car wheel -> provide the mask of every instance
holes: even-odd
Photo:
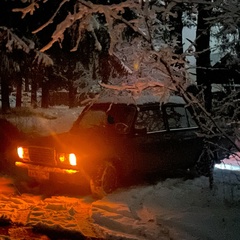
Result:
[[[117,188],[117,172],[115,166],[113,166],[113,164],[109,162],[104,162],[106,163],[101,164],[96,172],[96,175],[92,177],[92,178],[90,181],[90,186],[91,192],[94,198],[96,198],[100,199],[112,192]]]

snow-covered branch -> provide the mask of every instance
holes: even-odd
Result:
[[[34,60],[38,65],[42,65],[46,67],[48,66],[52,66],[54,65],[53,60],[45,53],[41,53],[43,52],[36,51],[36,54]]]
[[[24,8],[16,8],[11,11],[16,12],[21,12],[22,14],[22,18],[23,18],[29,13],[31,15],[33,15],[37,7],[38,8],[39,8],[39,4],[36,2],[32,2],[31,4]]]
[[[0,42],[5,42],[5,46],[7,51],[11,52],[16,49],[18,49],[22,50],[28,54],[31,48],[22,40],[15,34],[9,29],[5,27],[0,27]]]
[[[43,25],[34,31],[32,32],[35,33],[36,33],[42,30],[50,24],[52,24],[54,20],[54,19],[63,5],[67,2],[71,1],[69,0],[63,0],[59,5],[59,6],[55,12],[49,20]]]

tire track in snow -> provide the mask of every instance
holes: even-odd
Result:
[[[119,190],[120,194],[116,193],[110,195],[99,201],[93,202],[92,207],[92,218],[94,219],[95,223],[102,231],[105,235],[104,237],[107,239],[115,239],[114,237],[119,237],[116,239],[134,240],[142,240],[140,239],[149,240],[168,240],[172,238],[169,235],[169,230],[165,226],[158,224],[154,216],[144,205],[144,200],[147,196],[151,195],[154,190],[154,187],[146,187],[145,191],[138,192],[138,188],[134,188],[131,190],[131,198],[125,198],[124,190]],[[129,188],[126,192],[129,197]]]

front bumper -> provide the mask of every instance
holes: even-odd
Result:
[[[33,178],[40,181],[44,181],[53,180],[54,182],[69,183],[75,184],[77,185],[81,185],[87,181],[87,178],[84,173],[79,170],[69,169],[54,167],[50,167],[38,165],[31,164],[29,163],[25,163],[18,161],[14,163],[16,164],[15,165],[20,171],[20,169],[24,172],[23,174],[31,178]]]

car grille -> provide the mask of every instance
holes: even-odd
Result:
[[[55,150],[51,148],[37,147],[29,147],[29,153],[30,161],[35,163],[48,165],[53,166],[55,165]]]

